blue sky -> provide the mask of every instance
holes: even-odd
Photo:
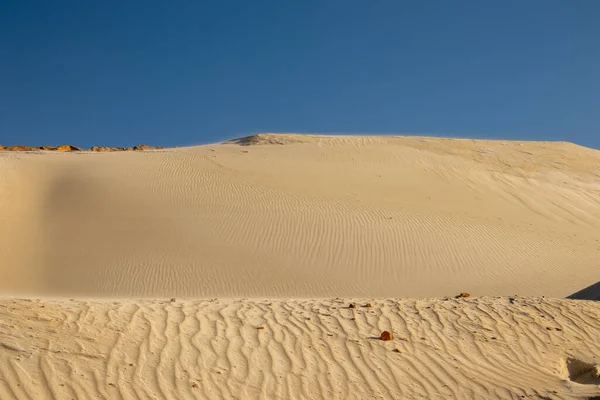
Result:
[[[0,144],[51,145],[67,143],[85,147],[95,145],[126,146],[142,143],[166,146],[202,144],[259,132],[361,133],[393,133],[536,140],[566,140],[600,149],[600,1],[507,0],[503,1],[338,1],[316,0],[288,1],[60,1],[33,2],[0,0]]]

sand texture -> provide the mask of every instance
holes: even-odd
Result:
[[[600,152],[568,143],[492,141],[407,137],[364,137],[267,134],[207,146],[126,152],[0,151],[0,399],[600,399],[600,301],[600,267]],[[391,333],[392,340],[380,340],[384,331]]]
[[[224,144],[142,152],[92,153],[0,153],[0,293],[37,296],[240,297],[436,297],[466,291],[476,295],[567,296],[599,281],[600,253],[600,152],[567,143],[485,141],[398,137],[327,137],[292,135],[260,135]]]
[[[600,303],[571,300],[549,300],[530,298],[480,298],[476,299],[386,300],[318,300],[112,301],[38,301],[0,300],[0,399],[257,399],[261,398],[294,399],[585,399],[600,395],[600,381],[592,376],[594,367],[600,360]],[[394,339],[382,342],[379,337],[383,330],[391,331]]]

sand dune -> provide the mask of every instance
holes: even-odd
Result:
[[[597,299],[600,258],[600,152],[567,143],[491,141],[405,137],[349,137],[269,134],[247,137],[220,144],[139,152],[0,152],[0,378],[0,399],[321,399],[522,399],[591,399],[600,397],[600,302],[543,298],[538,296]],[[378,339],[384,329],[393,333],[390,342]],[[460,292],[470,292],[476,297],[448,298]]]
[[[259,135],[223,144],[137,153],[0,153],[0,243],[1,292],[23,295],[214,297],[235,296],[303,297],[360,296],[395,297],[443,296],[465,291],[480,295],[540,295],[564,297],[598,281],[600,250],[600,152],[567,143],[511,142],[402,137],[326,137],[295,135]]]
[[[0,398],[43,399],[191,399],[195,398],[256,399],[260,398],[305,399],[479,399],[502,398],[584,399],[600,395],[600,380],[594,379],[592,369],[600,356],[600,303],[579,301],[512,298],[481,298],[477,299],[386,300],[352,299],[357,308],[348,308],[350,300],[326,300],[136,301],[102,302],[5,300],[0,302]],[[381,330],[390,330],[395,337],[390,341],[378,340]]]

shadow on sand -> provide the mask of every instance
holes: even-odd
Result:
[[[575,293],[574,293],[567,297],[568,299],[587,300],[600,301],[600,281],[594,284]]]

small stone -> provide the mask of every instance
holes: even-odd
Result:
[[[199,387],[197,383],[193,383],[192,386],[192,388],[197,389]]]
[[[391,332],[387,331],[383,331],[380,336],[380,339],[383,341],[387,341],[392,340],[393,337]]]
[[[466,298],[471,297],[471,294],[470,293],[462,292],[460,294],[455,297],[458,298]]]
[[[367,303],[363,306],[369,308],[373,307],[371,303]]]
[[[348,307],[349,308],[354,309],[356,307],[354,303],[350,303]]]
[[[403,353],[402,352],[401,348],[397,348],[396,347],[395,352],[399,353]]]
[[[556,331],[562,331],[562,329],[560,328],[555,328]]]
[[[592,367],[591,372],[592,376],[596,379],[600,379],[600,365],[594,365],[596,366]]]
[[[176,302],[176,298],[171,298],[170,301],[172,303]]]
[[[264,326],[260,326],[256,328],[259,330],[264,330],[265,329]]]

